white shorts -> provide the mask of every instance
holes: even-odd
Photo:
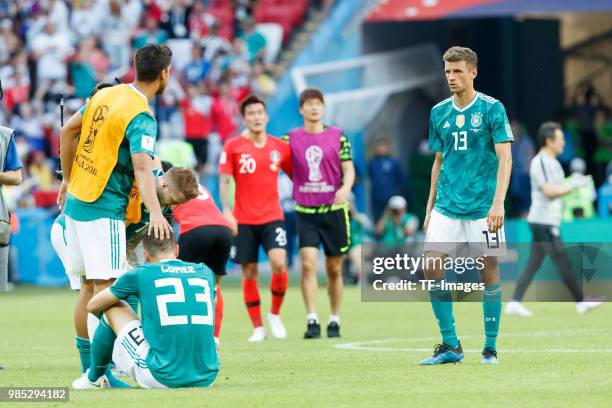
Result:
[[[84,222],[75,220],[66,215],[66,232],[68,255],[68,262],[70,273],[75,276],[81,276],[85,275],[87,279],[107,280],[117,278],[126,271],[126,248],[125,225],[124,221],[105,218]]]
[[[133,320],[122,328],[115,341],[114,345],[112,358],[117,367],[138,383],[142,388],[169,388],[155,380],[146,363],[146,358],[150,348],[149,344],[143,333],[141,321],[137,320]]]
[[[474,220],[455,219],[444,215],[434,209],[432,210],[425,241],[425,251],[434,251],[443,253],[449,255],[454,255],[458,245],[469,244],[469,250],[470,254],[478,255],[495,256],[499,257],[506,255],[506,240],[504,227],[494,233],[488,232],[487,217]]]
[[[69,273],[68,262],[67,247],[67,243],[66,239],[65,230],[62,226],[56,223],[53,223],[50,237],[51,243],[63,266],[66,274],[69,280],[70,286],[72,290],[81,290],[81,285],[80,278]]]

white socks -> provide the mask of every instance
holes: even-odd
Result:
[[[308,313],[307,316],[307,321],[314,320],[318,323],[319,323],[319,319],[317,313]],[[340,322],[340,316],[338,315],[330,315],[329,319],[329,323],[334,322],[338,324],[339,326]]]

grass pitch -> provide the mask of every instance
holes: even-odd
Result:
[[[259,344],[246,343],[251,330],[239,287],[224,287],[225,315],[221,337],[221,371],[215,385],[211,389],[70,391],[70,405],[93,407],[175,407],[224,406],[228,407],[317,406],[360,406],[495,407],[506,406],[517,407],[568,406],[609,407],[612,402],[612,306],[607,304],[585,316],[578,316],[572,303],[543,303],[530,305],[536,314],[533,318],[503,317],[498,347],[500,364],[496,366],[481,366],[479,353],[483,340],[481,305],[477,303],[455,305],[458,332],[466,353],[465,362],[455,365],[420,367],[417,362],[431,353],[439,338],[429,303],[361,303],[358,287],[346,288],[342,314],[342,339],[302,340],[305,316],[299,287],[290,286],[282,313],[289,335],[286,341],[268,340]],[[68,386],[80,374],[72,324],[72,309],[76,294],[67,290],[19,287],[12,292],[0,295],[0,361],[6,368],[0,371],[0,386]],[[322,288],[319,294],[320,316],[325,324],[328,314],[327,296]],[[261,289],[264,314],[269,304],[269,293],[263,283]]]

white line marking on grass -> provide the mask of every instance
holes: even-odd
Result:
[[[344,350],[375,351],[385,352],[390,351],[415,352],[431,352],[431,347],[425,348],[403,347],[373,347],[371,346],[404,342],[405,343],[411,343],[427,341],[439,341],[439,337],[412,337],[408,338],[400,339],[395,338],[345,343],[338,344],[333,347]],[[551,331],[505,333],[502,337],[556,337],[587,333],[594,334],[599,332],[598,330],[586,329],[579,329],[575,330]],[[612,353],[612,349],[567,349],[559,348],[537,349],[522,349],[501,349],[501,353],[599,353]],[[474,353],[482,353],[481,349],[467,349],[463,352]],[[461,339],[472,338],[479,338],[483,336],[466,335],[460,337]]]

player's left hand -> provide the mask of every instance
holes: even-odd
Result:
[[[338,189],[335,194],[334,204],[337,205],[343,205],[347,203],[348,202],[348,198],[350,191],[342,187],[343,188]]]
[[[487,223],[490,233],[496,232],[502,228],[504,222],[505,212],[503,205],[496,205],[494,204],[491,208],[487,217]]]

